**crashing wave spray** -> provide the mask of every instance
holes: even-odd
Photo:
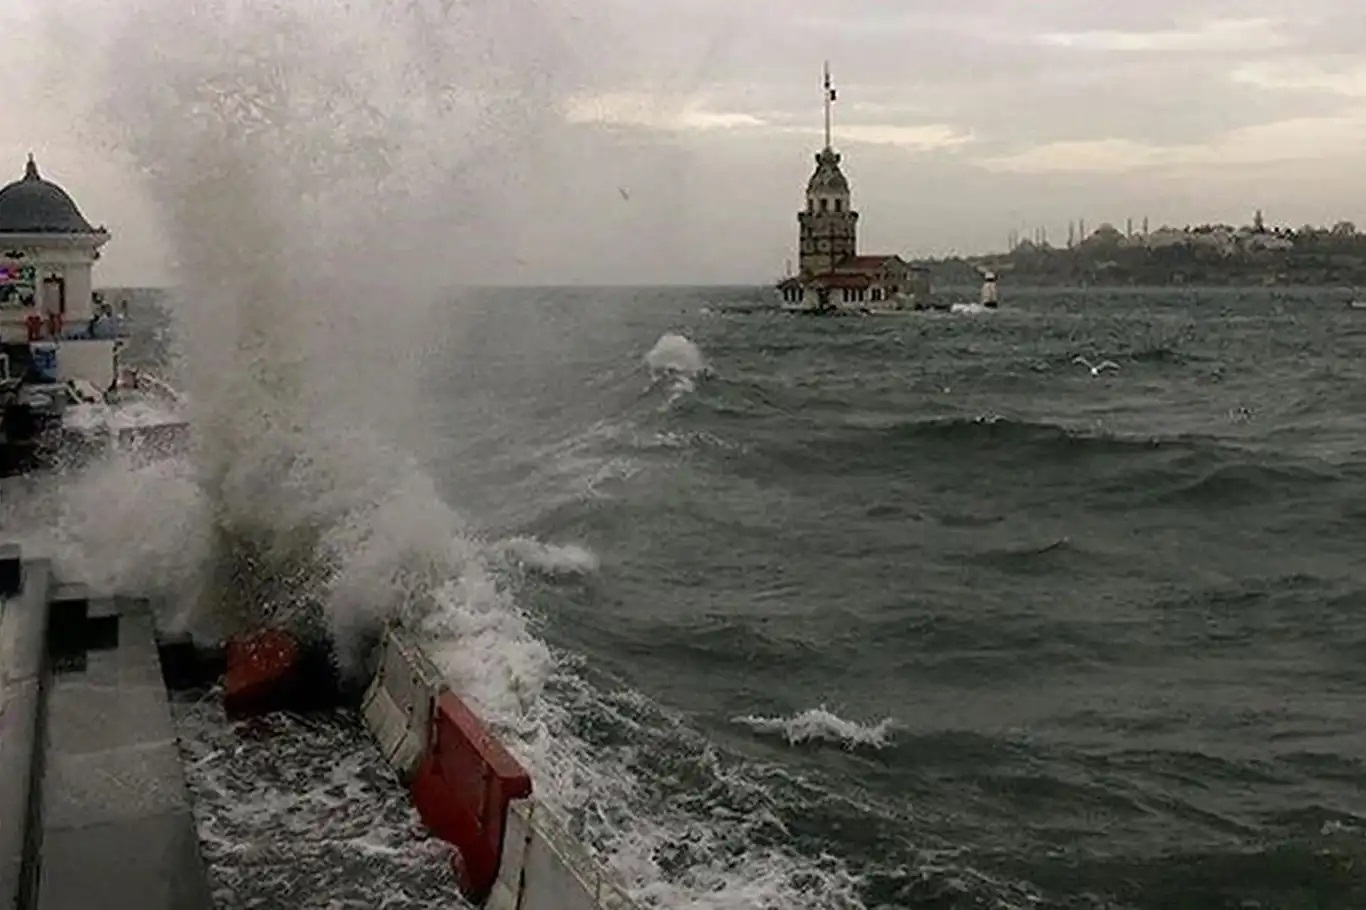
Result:
[[[196,447],[189,465],[150,466],[131,487],[117,480],[118,465],[73,487],[88,541],[102,542],[145,524],[156,528],[119,577],[144,580],[155,566],[174,566],[175,591],[232,592],[231,601],[208,604],[211,617],[229,623],[237,612],[317,622],[353,660],[355,646],[381,619],[398,618],[422,633],[451,684],[500,726],[518,728],[517,749],[533,770],[540,797],[555,806],[613,807],[605,841],[639,893],[655,905],[725,908],[740,906],[858,907],[846,876],[823,877],[810,863],[778,847],[754,847],[745,826],[727,827],[712,813],[678,809],[663,820],[640,802],[651,772],[591,747],[575,732],[577,720],[599,695],[563,666],[558,682],[585,694],[536,699],[554,664],[490,568],[489,551],[444,503],[416,457],[425,446],[412,404],[420,393],[422,357],[450,341],[449,287],[481,277],[468,269],[488,249],[478,236],[497,220],[483,217],[527,154],[554,103],[546,80],[566,76],[554,44],[536,43],[567,28],[530,0],[364,0],[344,5],[322,0],[140,0],[135,12],[112,13],[104,0],[52,0],[110,35],[100,108],[119,152],[136,160],[172,245],[177,282],[173,312],[181,383],[191,404]],[[703,368],[695,347],[669,341],[650,364],[689,382]],[[526,564],[592,571],[591,553],[559,559],[513,540],[502,555]],[[702,843],[695,858],[673,869],[665,845]],[[113,491],[123,509],[116,519],[100,497]],[[582,6],[563,4],[564,16],[583,17]],[[218,567],[218,578],[195,571],[204,562]]]
[[[122,14],[92,0],[67,0],[53,15],[80,15],[110,33],[95,113],[118,150],[135,160],[171,245],[175,282],[173,316],[181,382],[191,403],[197,507],[209,529],[213,574],[196,587],[215,596],[200,608],[222,631],[267,618],[331,634],[343,659],[377,622],[391,617],[426,626],[460,624],[437,602],[458,586],[466,600],[497,598],[482,566],[480,548],[418,465],[422,431],[415,412],[424,356],[445,343],[452,327],[451,288],[469,281],[460,242],[490,226],[475,214],[495,202],[487,189],[514,180],[525,150],[556,108],[546,80],[563,66],[557,41],[536,39],[564,32],[531,0],[494,4],[383,0],[339,5],[321,0],[149,0]],[[499,603],[496,626],[513,640],[500,653],[535,649],[509,604]],[[509,679],[482,686],[465,677],[485,672],[486,656],[455,679],[496,704]],[[544,660],[525,653],[494,676],[516,678]],[[462,649],[455,649],[451,670],[460,671]],[[494,607],[465,605],[482,616]]]

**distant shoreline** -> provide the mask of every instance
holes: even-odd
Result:
[[[1326,231],[1306,227],[1300,231],[1217,228],[1176,231],[1167,228],[1150,235],[1125,236],[1106,226],[1079,245],[1060,247],[1024,242],[1009,253],[921,260],[915,264],[928,267],[936,285],[979,284],[982,269],[997,273],[1003,286],[1075,287],[1326,288],[1349,289],[1366,285],[1366,237],[1347,222]]]
[[[1156,290],[1175,291],[1260,291],[1269,292],[1303,290],[1336,291],[1355,296],[1355,287],[1363,287],[1362,296],[1366,296],[1366,279],[1358,285],[1347,282],[1310,282],[1306,281],[1277,283],[1254,281],[1153,282],[1101,281],[1077,282],[1038,280],[1037,276],[1013,276],[1006,272],[998,277],[1001,288],[1064,291],[1115,290],[1150,291]],[[980,278],[975,283],[960,279],[935,281],[933,286],[936,291],[953,289],[976,290],[980,288]]]
[[[1105,290],[1154,291],[1292,291],[1296,290],[1339,291],[1349,296],[1356,296],[1351,284],[1325,283],[1291,283],[1271,285],[1251,282],[1218,284],[1189,283],[1152,284],[1096,281],[1088,283],[1037,281],[1033,277],[1011,276],[1007,273],[1000,276],[1002,291],[1009,289],[1018,291],[1043,290],[1064,292]],[[713,284],[624,284],[492,285],[455,288],[451,292],[468,291],[507,292],[512,291],[544,292],[549,291],[649,291],[672,290],[770,292],[773,286],[770,282],[728,282]],[[124,295],[156,294],[163,295],[173,292],[174,288],[161,286],[118,286],[110,285],[94,289],[117,302]],[[956,276],[957,280],[933,280],[932,293],[957,292],[974,296],[980,291],[981,280]]]

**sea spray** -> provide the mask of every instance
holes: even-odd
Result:
[[[755,847],[751,823],[765,812],[745,811],[734,824],[714,812],[715,790],[701,789],[682,805],[662,805],[652,796],[674,731],[644,713],[660,735],[643,761],[635,750],[600,746],[582,731],[586,720],[613,706],[529,631],[527,618],[490,566],[489,545],[464,526],[421,466],[422,432],[411,405],[423,391],[423,361],[461,330],[459,317],[447,304],[450,286],[481,278],[501,191],[531,147],[544,113],[556,110],[549,77],[574,81],[539,58],[547,13],[533,2],[489,3],[151,0],[119,13],[94,0],[54,0],[63,11],[81,8],[108,33],[101,109],[109,141],[140,168],[173,250],[176,286],[171,309],[182,382],[193,406],[194,453],[172,502],[152,490],[124,507],[127,529],[189,502],[197,525],[182,553],[170,526],[149,541],[186,567],[211,566],[179,589],[219,595],[197,619],[279,620],[327,631],[351,669],[376,622],[398,620],[417,630],[454,688],[494,724],[532,770],[542,804],[572,812],[629,875],[637,894],[656,905],[718,908],[741,906],[857,907],[850,875],[772,844]],[[659,363],[679,392],[704,372],[699,355]],[[559,565],[521,544],[522,564]],[[713,756],[696,764],[713,781],[723,781]],[[539,698],[552,673],[559,690]],[[597,561],[577,553],[572,562],[585,568]],[[686,845],[678,860],[670,860],[670,844]],[[669,341],[675,354],[696,346]]]
[[[483,66],[448,50],[506,24],[497,10],[427,3],[294,4],[155,0],[114,18],[105,93],[98,106],[119,150],[137,162],[172,245],[176,284],[172,309],[182,382],[192,404],[195,477],[206,501],[211,553],[200,608],[226,630],[264,621],[335,637],[344,661],[373,624],[394,618],[421,625],[440,609],[436,592],[477,565],[480,547],[444,503],[414,457],[422,427],[413,418],[425,358],[452,328],[448,289],[467,277],[449,242],[480,219],[468,200],[486,195],[468,170],[490,177],[490,159],[512,163],[552,106],[543,68],[527,67],[527,41],[501,66]],[[527,7],[519,21],[522,37],[532,34],[537,11]],[[431,54],[433,42],[448,42],[446,53]]]

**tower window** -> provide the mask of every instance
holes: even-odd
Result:
[[[821,198],[819,204],[820,211],[824,213],[828,211],[828,204],[829,200],[825,198]]]
[[[841,212],[841,208],[842,200],[837,197],[834,201],[834,211],[837,213]]]

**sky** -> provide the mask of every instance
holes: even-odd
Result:
[[[383,70],[397,51],[387,32],[410,28],[404,47],[467,88],[478,112],[404,136],[434,153],[448,147],[461,193],[435,192],[424,230],[451,232],[451,269],[471,283],[758,283],[778,277],[795,254],[796,216],[821,138],[821,64],[828,58],[835,87],[834,140],[852,184],[862,251],[931,256],[999,250],[1013,231],[1064,241],[1070,220],[1117,224],[1248,223],[1259,208],[1271,225],[1365,221],[1361,168],[1366,156],[1366,19],[1357,0],[1155,0],[1125,4],[1087,0],[838,0],[367,0],[391,26],[341,35],[318,0],[259,0],[262,9],[295,3],[314,24],[298,58],[345,37],[352,58]],[[175,258],[157,195],[133,156],[91,124],[111,81],[162,78],[152,64],[168,42],[225,41],[156,20],[156,0],[2,0],[0,29],[25,37],[3,61],[6,115],[0,137],[0,176],[20,177],[29,150],[47,175],[69,189],[88,218],[112,230],[97,280],[110,285],[164,283]],[[390,115],[430,85],[376,103]],[[184,0],[183,7],[233,2],[251,8],[254,0]],[[432,17],[456,17],[460,28],[441,29]],[[135,33],[127,28],[136,9],[148,17]],[[121,129],[137,131],[136,117],[125,113]]]

